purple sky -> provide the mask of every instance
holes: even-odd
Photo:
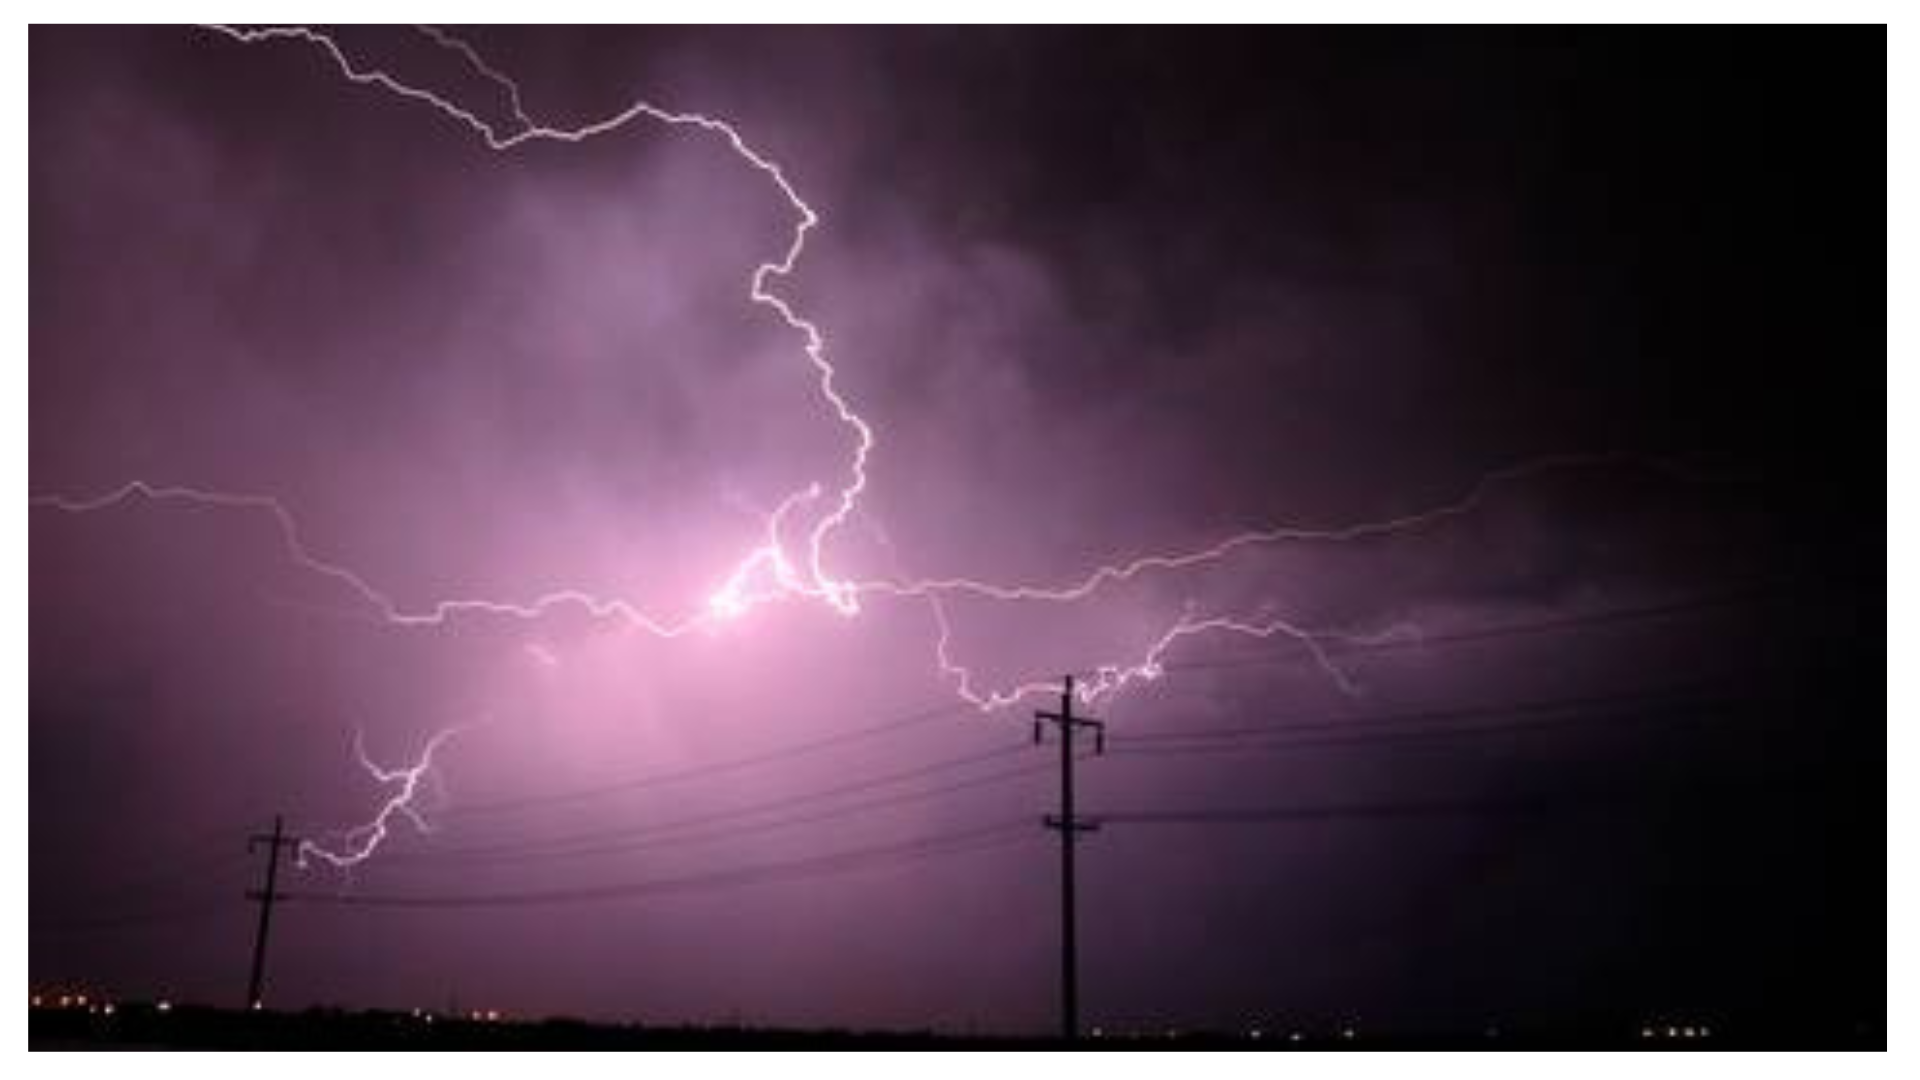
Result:
[[[1873,439],[1883,316],[1883,147],[1825,119],[1883,107],[1873,38],[1819,38],[1836,74],[1780,91],[1764,74],[1785,48],[1681,35],[475,30],[534,118],[571,129],[644,101],[727,119],[822,216],[781,296],[824,333],[841,392],[877,434],[865,491],[823,552],[838,579],[1060,585],[1143,554],[1196,551],[1249,528],[1338,529],[1472,500],[1467,512],[1374,536],[1254,545],[1202,566],[1144,574],[1071,605],[946,597],[950,655],[988,689],[1139,658],[1184,612],[1387,637],[1390,648],[1328,647],[1347,688],[1286,639],[1197,634],[1169,651],[1166,678],[1096,703],[1116,752],[1082,766],[1083,808],[1116,815],[1254,809],[1277,821],[1111,824],[1083,855],[1083,1006],[1089,1024],[1464,1023],[1779,1010],[1838,980],[1837,1013],[1880,1010],[1878,918],[1841,925],[1879,899],[1882,468]],[[269,992],[276,1004],[467,1005],[596,1016],[1030,1030],[1052,1022],[1055,927],[1050,752],[1027,745],[1029,704],[982,715],[941,674],[927,598],[867,595],[857,617],[799,595],[669,640],[575,605],[394,626],[357,591],[297,563],[265,509],[133,499],[85,514],[33,513],[32,684],[32,979],[229,1002],[240,996],[250,932],[244,836],[280,812],[316,840],[371,819],[386,796],[353,755],[400,767],[450,727],[417,802],[433,834],[406,823],[357,872],[293,871],[287,888],[314,895],[488,900],[676,880],[682,887],[595,902],[402,909],[300,902],[277,922]],[[33,31],[30,469],[35,495],[89,499],[134,480],[277,498],[311,557],[346,568],[405,612],[464,597],[523,604],[570,589],[674,619],[697,614],[796,489],[845,484],[851,447],[793,330],[746,294],[755,266],[783,254],[796,220],[782,193],[715,134],[641,121],[579,144],[534,142],[503,153],[433,108],[345,80],[317,46],[177,29]],[[342,32],[340,48],[511,131],[507,95],[424,35]],[[961,854],[912,846],[1011,822],[1007,843]],[[1318,737],[1163,736],[1303,723]],[[808,861],[854,849],[877,854],[843,874]],[[713,815],[686,840],[644,830]],[[800,556],[817,502],[783,536]],[[1789,910],[1811,929],[1767,937]],[[1502,468],[1584,454],[1500,480]]]

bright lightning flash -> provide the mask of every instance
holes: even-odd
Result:
[[[390,787],[392,791],[371,821],[340,834],[338,846],[328,846],[309,839],[300,840],[296,852],[296,865],[304,869],[315,859],[338,869],[349,869],[371,856],[388,837],[392,821],[397,817],[404,818],[423,834],[432,832],[432,827],[415,804],[422,784],[432,774],[434,753],[460,729],[450,728],[437,733],[428,740],[418,760],[409,767],[390,769],[378,765],[367,755],[362,734],[356,731],[354,743],[355,754],[360,764],[377,783]]]
[[[747,300],[770,312],[797,336],[827,414],[847,432],[850,447],[843,474],[833,481],[815,481],[787,495],[767,517],[762,534],[695,609],[670,616],[651,615],[627,600],[568,588],[521,601],[481,597],[449,598],[408,610],[357,570],[317,555],[303,539],[294,514],[276,497],[135,481],[94,497],[35,496],[32,505],[85,514],[136,501],[260,513],[273,519],[285,555],[300,568],[348,588],[385,624],[436,628],[458,617],[495,617],[534,621],[560,609],[582,610],[599,619],[617,620],[664,638],[717,629],[766,604],[795,599],[818,601],[840,616],[857,615],[866,597],[925,600],[935,623],[934,663],[962,699],[985,712],[1058,689],[1052,681],[982,688],[971,669],[952,656],[946,598],[1066,605],[1088,599],[1104,588],[1151,573],[1168,573],[1219,562],[1241,552],[1284,543],[1338,543],[1422,529],[1475,511],[1495,487],[1553,469],[1638,464],[1610,455],[1571,455],[1539,459],[1486,475],[1458,500],[1412,515],[1330,529],[1283,527],[1245,531],[1198,550],[1146,555],[1101,567],[1066,585],[1005,584],[966,578],[864,580],[834,575],[828,567],[828,544],[853,513],[868,484],[867,467],[876,443],[875,431],[842,394],[822,331],[773,288],[794,272],[821,217],[800,195],[781,165],[747,141],[729,121],[700,113],[669,110],[641,100],[602,120],[570,128],[538,123],[524,109],[518,83],[491,65],[468,42],[435,27],[419,31],[507,95],[514,126],[505,129],[442,95],[355,60],[326,32],[304,27],[237,28],[216,25],[206,29],[239,43],[292,42],[312,48],[350,84],[376,89],[430,109],[467,129],[498,154],[535,142],[577,144],[645,121],[720,139],[744,166],[763,176],[790,210],[794,221],[785,248],[755,268],[748,281]],[[1294,640],[1342,690],[1354,687],[1329,654],[1328,645],[1379,641],[1379,637],[1306,627],[1280,617],[1246,619],[1186,610],[1136,657],[1097,664],[1078,686],[1088,704],[1161,676],[1166,652],[1185,639],[1213,633]],[[356,739],[359,762],[376,780],[394,788],[373,820],[344,834],[337,848],[303,841],[299,859],[350,868],[378,850],[396,816],[427,828],[415,802],[422,779],[432,773],[434,753],[453,732],[437,734],[410,768],[385,769],[372,762]],[[557,666],[550,651],[543,645],[529,653],[544,665]]]

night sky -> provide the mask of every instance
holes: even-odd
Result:
[[[395,794],[354,757],[400,768],[448,729],[406,815],[351,873],[313,859],[283,876],[266,997],[275,1006],[477,1007],[604,1018],[1039,1031],[1055,1023],[1055,749],[1030,744],[1037,695],[986,713],[966,704],[935,643],[979,693],[1135,661],[1181,618],[1277,619],[1321,633],[1321,659],[1286,634],[1193,633],[1165,651],[1161,676],[1096,699],[1108,753],[1079,764],[1080,811],[1108,821],[1080,847],[1082,1011],[1088,1026],[1454,1028],[1792,1020],[1878,1027],[1885,1017],[1885,32],[478,29],[463,34],[544,124],[574,129],[642,100],[727,121],[821,216],[779,296],[823,332],[838,391],[875,434],[865,490],[822,548],[835,581],[1066,586],[1139,555],[1193,553],[1251,528],[1315,532],[1109,583],[1072,603],[871,590],[854,616],[764,575],[767,602],[668,639],[579,603],[398,621],[460,597],[526,605],[563,589],[695,620],[785,497],[846,484],[854,438],[824,399],[801,334],[747,294],[754,268],[785,253],[797,216],[774,183],[712,132],[639,120],[597,138],[493,150],[471,127],[384,88],[351,84],[316,44],[186,29],[34,29],[31,36],[30,473],[34,503],[31,541],[31,980],[234,1005],[243,999],[260,862],[244,841],[282,812],[297,834],[337,850]],[[340,31],[342,53],[513,131],[507,87],[424,33]],[[300,562],[267,504],[134,498],[69,512],[134,480],[278,500],[309,558],[347,569],[380,597]],[[775,538],[803,562],[815,498]],[[1453,506],[1417,525],[1331,534]]]

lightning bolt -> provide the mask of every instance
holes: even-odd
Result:
[[[770,286],[789,277],[805,252],[808,237],[821,218],[801,196],[779,164],[749,143],[729,121],[703,114],[665,109],[642,100],[605,119],[568,129],[536,123],[526,115],[517,83],[489,64],[465,41],[438,28],[421,28],[433,42],[462,56],[479,74],[508,91],[517,127],[506,131],[446,97],[408,83],[388,71],[355,63],[330,35],[306,27],[236,28],[217,24],[205,28],[244,44],[283,39],[316,46],[349,83],[378,88],[430,107],[475,132],[490,150],[504,153],[531,142],[581,143],[644,120],[718,136],[741,161],[770,181],[795,216],[789,242],[778,258],[760,263],[749,276],[749,301],[769,310],[802,339],[802,350],[815,372],[819,392],[837,421],[851,432],[853,449],[845,477],[829,495],[817,481],[782,501],[783,513],[802,503],[826,500],[829,504],[807,531],[802,571],[797,570],[776,537],[748,554],[708,604],[709,616],[733,618],[777,596],[796,595],[821,600],[845,616],[859,610],[856,591],[827,572],[824,551],[829,536],[849,519],[868,483],[867,465],[875,443],[874,431],[841,394],[822,332]],[[749,588],[754,572],[764,568],[775,571],[778,590]],[[686,624],[661,624],[643,617],[637,620],[650,629],[685,630]],[[576,593],[551,598],[562,603],[588,601]]]
[[[536,122],[526,110],[518,82],[490,64],[469,42],[441,29],[421,26],[419,33],[505,93],[512,124],[497,124],[445,96],[353,58],[328,33],[301,26],[242,28],[215,25],[204,29],[243,45],[283,41],[310,47],[347,81],[424,106],[472,132],[491,151],[502,154],[535,142],[578,144],[646,121],[719,139],[744,166],[765,178],[790,211],[793,223],[784,249],[755,267],[746,285],[749,303],[768,311],[797,336],[827,414],[847,433],[850,449],[843,472],[833,480],[816,480],[789,494],[768,514],[762,536],[732,566],[701,604],[674,616],[653,615],[624,599],[565,588],[522,601],[464,596],[408,609],[355,569],[319,556],[305,541],[294,514],[276,497],[134,481],[97,496],[34,495],[30,504],[79,515],[139,502],[263,514],[273,522],[285,556],[301,569],[345,587],[387,625],[436,628],[460,617],[510,618],[532,622],[564,608],[623,623],[664,638],[714,631],[764,605],[796,599],[817,601],[841,616],[857,615],[868,597],[924,601],[934,619],[934,664],[960,697],[985,713],[1058,689],[1052,680],[983,688],[971,669],[954,657],[947,601],[960,598],[1006,603],[1073,604],[1143,576],[1188,570],[1274,545],[1342,543],[1427,529],[1475,512],[1500,488],[1552,470],[1632,465],[1670,468],[1620,455],[1560,455],[1536,459],[1486,474],[1456,500],[1412,514],[1330,528],[1284,526],[1247,530],[1200,548],[1143,555],[1097,568],[1065,584],[1002,583],[965,577],[855,579],[833,574],[826,553],[834,534],[851,519],[866,488],[876,432],[843,395],[823,332],[774,288],[792,275],[821,216],[800,194],[780,164],[750,142],[728,120],[637,101],[609,117],[570,128]],[[1079,695],[1089,704],[1162,676],[1165,654],[1190,637],[1221,634],[1294,641],[1344,691],[1358,690],[1330,655],[1329,645],[1376,642],[1383,636],[1313,628],[1274,615],[1247,618],[1197,612],[1191,605],[1133,659],[1097,664],[1079,682]],[[433,737],[413,766],[397,770],[376,766],[356,737],[356,755],[372,777],[395,788],[372,821],[343,834],[338,846],[302,843],[300,857],[345,868],[367,859],[386,838],[396,816],[427,829],[414,798],[449,730]],[[546,646],[529,647],[529,655],[548,668],[558,663]]]
[[[411,766],[389,769],[376,764],[366,751],[362,734],[356,730],[354,742],[355,755],[363,769],[378,783],[394,788],[371,821],[339,834],[337,845],[330,846],[308,839],[300,840],[296,850],[296,865],[304,870],[317,860],[337,869],[349,870],[373,855],[387,838],[395,818],[404,818],[423,834],[433,832],[432,827],[415,803],[424,779],[432,775],[434,753],[460,729],[450,728],[440,731],[427,741],[418,759]]]
[[[133,502],[176,504],[219,510],[245,510],[265,514],[276,527],[284,554],[299,568],[342,585],[368,605],[382,622],[401,627],[440,626],[463,614],[536,620],[556,610],[578,609],[596,618],[620,620],[662,637],[676,637],[710,624],[719,616],[707,612],[673,620],[658,619],[623,599],[600,598],[580,590],[557,590],[525,603],[477,598],[445,599],[419,609],[406,609],[352,568],[318,557],[308,546],[292,513],[274,496],[207,490],[188,486],[158,485],[136,479],[111,491],[89,498],[48,495],[30,497],[30,505],[76,514],[95,513]]]

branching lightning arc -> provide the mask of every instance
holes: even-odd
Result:
[[[1277,527],[1244,531],[1200,549],[1149,554],[1096,568],[1077,580],[1057,584],[1003,583],[960,577],[846,577],[829,568],[831,541],[858,509],[876,442],[876,431],[843,394],[823,331],[774,288],[794,273],[821,215],[803,199],[783,168],[724,119],[638,101],[614,115],[572,128],[538,123],[525,111],[519,86],[463,39],[435,27],[418,31],[506,95],[513,125],[500,125],[447,97],[354,59],[326,32],[304,27],[237,28],[214,25],[205,29],[243,45],[287,41],[314,49],[350,84],[373,88],[433,110],[470,131],[497,154],[534,142],[579,143],[645,122],[717,138],[747,167],[764,177],[792,212],[793,222],[785,249],[753,270],[746,289],[750,303],[769,311],[797,336],[826,412],[847,432],[849,448],[844,471],[838,478],[817,480],[787,495],[767,517],[761,535],[725,572],[704,602],[684,612],[659,616],[625,599],[569,588],[522,600],[452,596],[415,609],[403,606],[361,572],[323,556],[306,543],[295,514],[277,497],[134,480],[101,495],[34,495],[32,505],[81,515],[133,503],[171,503],[264,515],[274,523],[284,555],[298,567],[347,588],[381,623],[432,629],[464,616],[534,621],[562,609],[581,611],[665,638],[715,630],[765,604],[793,600],[817,601],[839,616],[856,616],[869,598],[925,602],[934,624],[934,664],[961,699],[983,711],[999,710],[1036,695],[1058,692],[1052,680],[988,688],[954,653],[947,600],[1072,604],[1130,580],[1218,563],[1242,552],[1289,543],[1338,543],[1423,529],[1476,511],[1495,488],[1549,470],[1621,464],[1616,455],[1568,455],[1540,458],[1485,475],[1454,502],[1408,515],[1334,528]],[[1188,609],[1132,658],[1099,663],[1083,674],[1078,693],[1089,704],[1161,675],[1166,653],[1187,638],[1219,634],[1294,641],[1342,689],[1354,688],[1330,653],[1328,645],[1378,640],[1381,636],[1309,627],[1277,615],[1248,618]],[[340,835],[336,847],[305,841],[300,859],[349,868],[377,851],[396,816],[426,828],[414,800],[439,748],[453,732],[446,730],[430,740],[413,766],[393,770],[376,765],[355,741],[361,767],[392,792],[373,821]]]
[[[361,735],[357,732],[354,743],[356,757],[364,770],[378,783],[393,789],[373,819],[365,824],[348,830],[337,837],[338,846],[331,847],[312,839],[299,840],[296,850],[296,863],[303,868],[316,860],[340,869],[348,869],[370,857],[388,836],[392,822],[396,817],[405,819],[422,832],[431,832],[432,828],[415,803],[422,785],[432,773],[434,757],[440,746],[458,732],[459,728],[448,728],[437,733],[427,741],[417,761],[403,768],[386,768],[375,763],[368,755]]]

